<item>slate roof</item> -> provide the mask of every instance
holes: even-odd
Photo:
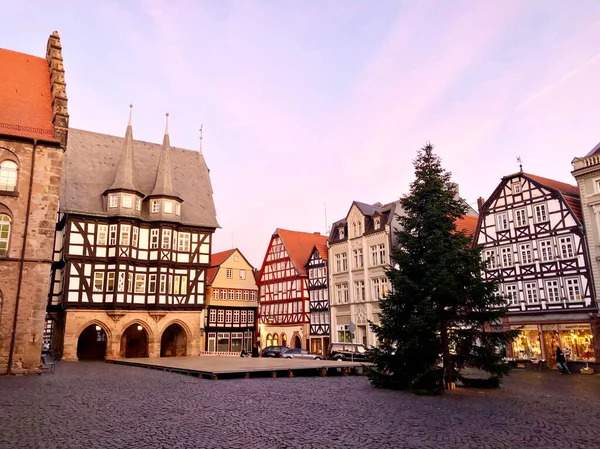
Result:
[[[599,143],[584,157],[588,157],[596,154],[600,152],[600,143]]]
[[[98,216],[107,216],[103,200],[103,192],[113,184],[118,164],[125,145],[125,138],[70,128],[67,149],[65,153],[61,189],[60,210],[64,212]],[[218,228],[209,171],[201,152],[171,147],[171,159],[173,170],[173,186],[183,200],[181,208],[181,223],[186,225]],[[134,183],[140,192],[148,195],[154,190],[162,145],[133,139]]]
[[[305,266],[312,252],[315,245],[326,245],[327,237],[319,234],[294,231],[287,230],[278,228],[273,235],[279,235],[295,268],[301,276],[306,276],[307,274]]]
[[[391,225],[397,214],[403,214],[399,201],[396,201],[382,205],[381,203],[368,204],[356,201],[353,201],[346,218],[337,221],[332,224],[329,237],[329,241],[333,243],[346,240],[348,236],[347,216],[354,205],[355,205],[368,220],[366,221],[364,234],[379,232],[383,229],[385,224]],[[374,217],[381,217],[381,226],[378,230],[374,228]],[[339,227],[344,227],[345,235],[343,240],[339,238]]]
[[[48,63],[47,59],[5,49],[0,49],[0,134],[22,137],[55,141],[54,134],[52,102]]]

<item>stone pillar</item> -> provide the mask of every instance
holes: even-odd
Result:
[[[55,128],[54,137],[61,141],[63,149],[66,149],[69,118],[67,103],[66,87],[62,51],[62,46],[60,41],[60,37],[57,31],[54,31],[48,40],[46,58],[48,63],[50,75],[53,115],[53,123]]]

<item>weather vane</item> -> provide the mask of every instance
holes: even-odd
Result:
[[[520,156],[518,156],[516,160],[519,164],[520,172],[522,172],[523,171],[522,166],[522,160]]]

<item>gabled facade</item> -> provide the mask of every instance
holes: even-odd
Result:
[[[368,325],[368,321],[379,323],[379,300],[387,294],[390,285],[385,273],[389,266],[391,249],[395,241],[394,231],[398,225],[396,215],[402,213],[399,201],[383,205],[381,203],[369,204],[354,201],[346,217],[334,223],[331,229],[328,244],[329,279],[331,322],[331,338],[333,342],[346,342],[361,343],[369,346],[376,345],[376,337]],[[352,323],[356,326],[354,334],[350,331]]]
[[[555,353],[557,344],[567,352],[569,361],[596,362],[598,348],[594,343],[600,336],[593,334],[590,317],[598,312],[590,273],[588,253],[582,221],[579,190],[574,186],[522,172],[503,177],[498,187],[481,208],[476,242],[483,247],[483,257],[489,262],[485,275],[489,279],[498,279],[501,283],[500,291],[508,297],[509,314],[504,325],[513,328],[524,326],[520,336],[507,351],[507,357],[524,360],[535,358],[545,359],[550,367],[556,366]]]
[[[207,311],[205,315],[204,330],[205,339],[203,349],[206,354],[238,355],[244,347],[249,353],[256,342],[257,306],[258,289],[254,273],[254,269],[240,251],[236,248],[211,255],[211,267],[208,271],[207,280]]]
[[[326,357],[330,340],[330,320],[327,259],[327,245],[315,245],[310,256],[305,268],[308,274],[309,310],[309,316],[310,326],[309,331],[310,339],[309,344],[310,352],[319,353]]]
[[[306,270],[306,264],[315,245],[324,245],[328,237],[315,233],[308,233],[277,229],[272,236],[260,271],[258,283],[259,289],[259,313],[260,339],[262,347],[282,345],[299,348],[308,348],[309,332],[309,311],[308,274]]]
[[[38,371],[42,349],[49,278],[51,269],[54,227],[59,199],[59,187],[62,175],[62,164],[67,142],[69,120],[61,42],[58,33],[54,32],[48,39],[45,57],[39,57],[0,48],[0,373],[24,374]]]
[[[167,128],[161,145],[133,140],[131,117],[124,138],[72,129],[64,163],[59,220],[56,233],[54,266],[48,310],[56,325],[50,351],[65,360],[113,357],[175,356],[199,354],[205,302],[206,274],[210,264],[211,242],[217,224],[208,169],[200,152],[171,147]]]

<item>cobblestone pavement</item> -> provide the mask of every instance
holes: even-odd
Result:
[[[373,389],[365,377],[325,377],[245,379],[210,381],[177,374],[140,368],[98,363],[58,363],[55,373],[36,377],[0,377],[0,448],[256,448],[261,449],[308,448],[536,448],[541,447],[600,448],[600,376],[561,376],[556,373],[516,372],[507,379],[501,390],[458,390],[442,397],[418,397],[408,393]]]

